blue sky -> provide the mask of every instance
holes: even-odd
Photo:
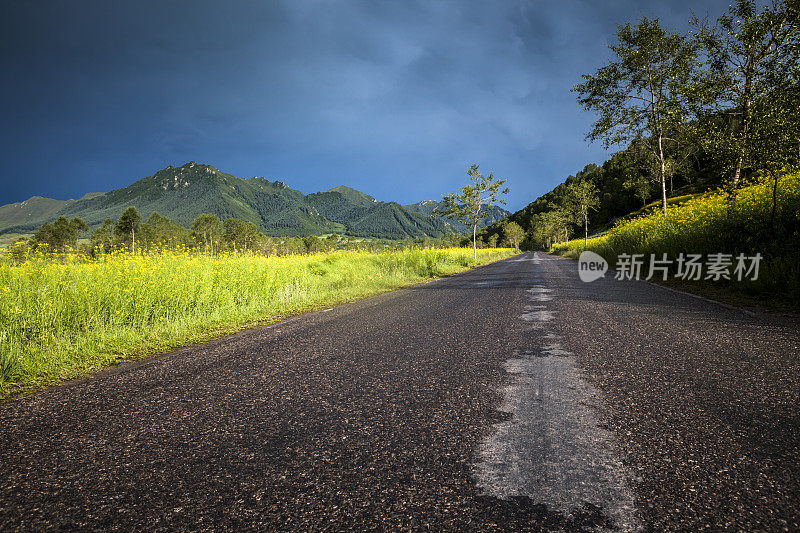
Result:
[[[109,1],[0,0],[0,155],[0,205],[38,195],[64,199],[125,186],[168,165],[194,161],[211,164],[236,176],[277,178],[306,193],[346,184],[383,200],[407,203],[440,197],[466,183],[466,170],[471,161],[509,181],[509,209],[518,210],[590,162],[600,163],[609,155],[600,147],[583,141],[593,116],[582,112],[569,89],[608,60],[608,46],[618,23],[644,15],[659,17],[666,26],[685,30],[691,10],[714,19],[727,8],[727,2],[539,1],[254,1]]]

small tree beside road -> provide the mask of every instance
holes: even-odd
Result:
[[[477,261],[477,228],[481,221],[489,215],[491,207],[500,204],[507,204],[504,200],[496,198],[500,194],[509,194],[510,188],[500,189],[506,180],[496,179],[491,171],[487,177],[480,173],[478,164],[472,164],[468,170],[468,175],[474,184],[464,186],[459,193],[454,192],[443,197],[442,204],[434,213],[450,218],[455,218],[467,225],[472,227],[473,239],[474,260]]]
[[[597,209],[599,202],[598,192],[597,188],[593,182],[586,179],[570,183],[568,187],[568,192],[570,203],[583,222],[585,231],[585,246],[588,246],[588,217],[589,211]]]

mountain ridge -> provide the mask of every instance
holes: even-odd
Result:
[[[154,210],[184,227],[189,227],[196,216],[204,212],[213,213],[221,219],[235,218],[254,223],[259,230],[268,235],[303,236],[316,234],[337,233],[354,236],[399,239],[443,236],[457,231],[454,223],[432,215],[432,210],[418,207],[434,201],[425,201],[404,206],[396,202],[381,202],[369,195],[342,184],[326,191],[306,195],[281,181],[271,181],[263,177],[239,178],[211,166],[192,161],[179,167],[171,165],[124,187],[104,193],[89,193],[78,199],[57,200],[36,196],[22,202],[0,206],[0,233],[31,233],[43,223],[61,216],[82,218],[92,227],[98,227],[106,218],[117,219],[127,207],[134,205],[145,220]]]
[[[436,216],[444,221],[455,229],[458,233],[471,232],[471,227],[455,219],[449,219],[436,215],[435,211],[442,206],[442,203],[435,200],[424,200],[413,204],[409,204],[402,206],[408,210],[431,216]],[[498,223],[510,215],[512,212],[495,205],[490,208],[486,217],[478,226],[479,229]],[[481,210],[485,211],[485,207]]]

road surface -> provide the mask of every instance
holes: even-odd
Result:
[[[746,313],[643,282],[606,280],[580,283],[575,262],[530,252],[449,278],[363,300],[134,363],[20,399],[0,403],[0,530],[83,529],[151,530],[268,529],[424,529],[618,531],[695,529],[800,530],[800,324],[792,318]]]

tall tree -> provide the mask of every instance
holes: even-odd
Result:
[[[570,213],[561,205],[557,205],[549,202],[543,211],[532,216],[530,230],[533,238],[548,250],[554,243],[559,242],[563,239],[568,241],[568,227],[574,219],[574,215]]]
[[[118,221],[115,229],[115,233],[123,238],[130,237],[130,249],[132,254],[135,254],[136,231],[138,230],[141,222],[141,217],[137,209],[133,206],[129,206],[123,213]]]
[[[754,112],[757,105],[775,97],[787,80],[797,80],[798,67],[800,4],[794,0],[774,0],[760,11],[754,0],[736,0],[714,25],[693,16],[692,21],[696,41],[705,56],[706,66],[697,88],[696,96],[708,126],[705,141],[710,150],[720,155],[727,154],[732,164],[733,175],[731,184],[734,197],[744,169],[751,167],[757,152],[753,142],[754,130],[771,129],[769,124],[776,118],[769,113]]]
[[[658,165],[658,177],[661,185],[662,207],[666,216],[666,181],[668,173],[667,143],[679,143],[677,133],[685,123],[689,110],[689,95],[693,73],[696,66],[696,47],[679,34],[672,33],[662,28],[658,20],[644,17],[635,26],[628,22],[618,27],[616,44],[609,45],[617,59],[593,74],[581,76],[586,80],[572,89],[580,95],[578,99],[586,111],[596,111],[599,115],[587,137],[591,141],[601,139],[605,147],[637,141],[644,144]]]
[[[599,204],[598,190],[594,183],[588,180],[584,179],[582,180],[575,180],[568,185],[568,195],[570,198],[570,203],[574,208],[577,214],[583,222],[585,233],[585,246],[588,246],[588,218],[589,212],[596,209]]]
[[[480,172],[478,164],[472,164],[468,170],[468,176],[473,183],[462,188],[460,193],[454,192],[443,197],[442,203],[435,213],[449,218],[455,218],[472,227],[474,256],[475,261],[477,261],[477,226],[489,215],[491,207],[499,204],[507,204],[504,200],[496,198],[500,194],[509,194],[510,188],[501,189],[506,180],[500,180],[495,178],[492,171],[487,177]]]

